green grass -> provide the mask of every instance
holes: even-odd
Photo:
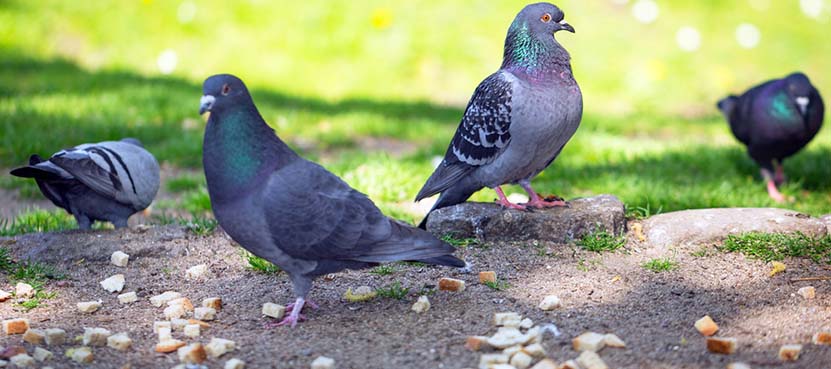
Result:
[[[672,271],[678,268],[679,266],[677,262],[669,258],[658,258],[656,259],[652,259],[642,264],[642,267],[647,270],[657,273]]]
[[[247,251],[243,250],[242,255],[243,259],[247,261],[249,267],[253,270],[260,273],[269,275],[273,275],[278,273],[282,270],[279,267],[268,261],[255,255],[254,255]]]
[[[475,86],[500,65],[505,31],[524,1],[495,2],[484,8],[475,0],[382,3],[368,0],[335,4],[318,0],[294,3],[198,1],[193,19],[178,20],[180,2],[147,1],[82,3],[53,0],[35,1],[7,0],[0,9],[0,168],[24,164],[30,154],[48,155],[69,145],[131,136],[139,138],[161,162],[199,171],[204,120],[196,114],[203,78],[215,73],[231,72],[245,79],[263,116],[288,143],[306,157],[317,160],[374,200],[384,212],[408,222],[421,220],[409,204],[432,170],[431,159],[444,153]],[[572,55],[575,75],[584,93],[583,124],[554,164],[533,181],[537,191],[573,198],[611,192],[626,203],[630,219],[682,209],[716,207],[785,207],[814,215],[831,213],[831,136],[826,129],[803,151],[784,163],[791,181],[781,188],[795,202],[779,205],[768,198],[756,167],[733,137],[713,105],[722,96],[801,68],[827,96],[831,88],[831,75],[824,72],[831,55],[831,43],[825,42],[828,11],[818,21],[804,16],[795,2],[768,2],[766,10],[753,9],[748,1],[660,2],[660,17],[654,24],[640,24],[630,16],[632,1],[620,6],[608,1],[563,0],[559,4],[578,33],[557,35]],[[180,197],[168,205],[194,213],[210,211],[210,204],[200,176],[173,179],[165,187]],[[752,51],[737,47],[734,34],[739,22],[751,22],[762,30],[762,43]],[[694,26],[701,32],[702,48],[693,54],[681,51],[675,43],[676,31],[683,26]],[[161,75],[156,60],[164,49],[175,50],[179,62],[173,74]],[[18,188],[25,199],[40,196],[32,181],[1,179],[0,188]],[[475,201],[492,201],[494,193],[487,189],[472,196]],[[516,185],[504,187],[507,193],[522,192]]]
[[[766,262],[782,260],[787,257],[807,258],[819,263],[831,264],[831,236],[813,237],[801,233],[789,234],[746,233],[741,235],[729,235],[720,250],[731,252],[738,252]]]
[[[605,230],[601,230],[599,231],[595,231],[582,237],[582,238],[575,243],[585,250],[599,253],[606,252],[612,252],[617,250],[624,246],[625,242],[625,237],[623,236],[616,237]]]
[[[478,246],[480,243],[478,239],[472,238],[458,238],[450,234],[446,234],[441,239],[456,248],[465,248],[474,246]]]
[[[12,236],[29,233],[40,232],[48,232],[68,230],[77,228],[77,224],[74,218],[63,210],[59,209],[50,211],[42,210],[33,210],[18,215],[14,220],[0,219],[0,236]]]
[[[384,264],[378,266],[374,268],[369,271],[370,273],[378,275],[383,276],[394,274],[397,270],[393,264]]]
[[[507,282],[499,280],[495,280],[497,281],[488,281],[484,282],[485,285],[490,288],[494,290],[501,291],[508,289],[510,286]]]
[[[400,300],[405,298],[408,294],[410,289],[403,287],[399,281],[395,281],[389,285],[381,288],[376,289],[377,294],[382,297],[395,299]]]
[[[58,293],[44,291],[44,287],[49,280],[55,280],[66,279],[65,275],[53,266],[36,262],[14,262],[6,248],[0,248],[0,272],[6,274],[10,284],[13,285],[19,282],[26,283],[32,286],[35,291],[34,296],[24,300],[17,304],[27,311],[39,307],[47,300],[55,298]]]

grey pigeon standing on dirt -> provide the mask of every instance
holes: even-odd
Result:
[[[11,174],[19,177],[34,178],[42,193],[57,206],[64,209],[75,217],[80,229],[89,229],[94,221],[108,221],[113,223],[116,228],[126,227],[129,216],[147,208],[155,197],[160,185],[160,170],[157,161],[136,139],[126,138],[119,141],[108,141],[92,144],[83,144],[70,149],[59,151],[46,160],[36,155],[32,155],[29,160],[29,165],[12,170]]]
[[[204,139],[203,162],[213,212],[221,227],[246,250],[275,264],[288,273],[292,282],[296,301],[286,309],[291,313],[276,325],[293,325],[305,318],[300,314],[315,277],[343,270],[365,268],[384,262],[411,260],[456,267],[465,267],[465,262],[451,255],[456,249],[426,232],[384,216],[367,196],[353,189],[345,182],[319,165],[301,158],[282,141],[261,117],[244,83],[234,75],[213,75],[204,82],[200,113],[210,112]]]
[[[547,3],[527,5],[516,17],[508,30],[501,69],[488,77],[477,87],[442,161],[417,195],[416,201],[441,193],[431,211],[464,202],[474,193],[484,187],[494,188],[499,198],[498,203],[507,208],[518,209],[566,206],[566,202],[543,199],[531,188],[530,181],[552,163],[578,128],[582,115],[582,94],[572,74],[569,54],[555,38],[555,33],[564,30],[574,33],[574,28],[564,21],[564,13],[557,6]],[[509,202],[500,186],[509,183],[519,183],[529,195],[530,202],[520,205]],[[427,216],[419,227],[426,228]]]
[[[772,80],[752,88],[740,96],[732,95],[718,102],[718,106],[728,121],[735,137],[746,145],[750,157],[759,164],[770,197],[778,202],[784,202],[785,198],[777,188],[785,179],[782,161],[798,152],[811,141],[821,128],[824,116],[824,103],[818,91],[805,74],[796,72],[782,79]]]

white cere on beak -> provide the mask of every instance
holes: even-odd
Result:
[[[213,104],[215,100],[215,97],[211,95],[203,95],[200,99],[200,106],[209,106]]]
[[[562,20],[558,23],[562,25],[567,24],[566,20],[565,19]]]
[[[801,97],[796,97],[795,101],[799,108],[803,115],[804,114],[805,114],[807,110],[807,108],[811,100],[807,97]]]

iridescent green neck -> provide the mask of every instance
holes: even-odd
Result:
[[[241,185],[251,180],[256,174],[263,162],[261,149],[252,144],[257,141],[257,131],[256,126],[245,121],[250,118],[245,111],[233,111],[227,113],[218,129],[220,138],[217,143],[217,148],[222,154],[223,166],[228,170],[222,174],[231,182]]]
[[[800,120],[797,111],[792,107],[791,98],[784,92],[780,92],[774,96],[772,103],[769,109],[769,113],[783,123],[799,123]]]
[[[516,21],[510,27],[506,38],[503,63],[502,68],[534,76],[542,76],[551,74],[555,72],[570,71],[570,57],[566,51],[553,37],[541,39],[533,35],[526,22]]]

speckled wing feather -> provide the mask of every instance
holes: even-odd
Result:
[[[464,115],[447,151],[443,161],[426,183],[417,196],[416,201],[433,195],[443,191],[450,187],[476,167],[488,164],[494,161],[509,143],[511,138],[510,132],[512,104],[512,87],[511,80],[506,79],[502,70],[486,78],[476,89],[465,111]]]

